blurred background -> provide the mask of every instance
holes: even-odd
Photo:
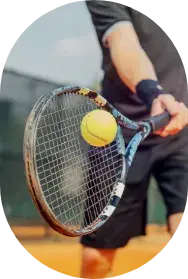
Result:
[[[37,211],[30,197],[25,179],[22,149],[24,128],[27,117],[38,98],[45,93],[64,85],[79,85],[99,90],[102,74],[100,67],[102,57],[94,29],[84,2],[78,2],[60,7],[43,16],[33,23],[21,36],[13,47],[5,65],[1,83],[0,106],[0,179],[2,202],[7,219],[15,235],[25,248],[36,258],[44,264],[62,273],[78,277],[81,259],[81,247],[78,240],[62,236],[52,231],[44,222]],[[144,264],[151,259],[165,246],[169,239],[165,231],[165,208],[161,197],[154,180],[151,180],[148,196],[148,236],[132,239],[126,248],[121,249],[118,253],[114,268],[114,276],[128,272]]]

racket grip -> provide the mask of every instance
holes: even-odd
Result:
[[[159,115],[154,116],[149,119],[150,122],[152,126],[152,130],[155,131],[156,131],[166,126],[170,121],[171,116],[170,115],[168,111],[165,111],[165,112]]]

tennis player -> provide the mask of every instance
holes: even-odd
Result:
[[[129,173],[125,193],[117,209],[108,222],[97,231],[82,238],[83,250],[82,278],[105,278],[111,270],[116,249],[125,246],[133,236],[145,235],[147,195],[148,186],[151,175],[155,177],[165,202],[167,210],[167,220],[169,232],[172,236],[179,225],[186,204],[188,180],[188,131],[186,127],[188,123],[188,97],[186,77],[181,59],[174,45],[165,33],[152,20],[140,13],[126,6],[106,1],[86,1],[103,53],[103,62],[104,78],[102,82],[102,95],[122,113],[134,120],[141,120],[153,115],[161,114],[166,108],[171,115],[171,120],[169,125],[144,141],[137,154]],[[129,142],[131,134],[125,131],[124,136]]]

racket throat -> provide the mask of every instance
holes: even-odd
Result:
[[[120,200],[123,194],[125,188],[125,184],[121,182],[117,182],[115,185],[114,190],[110,198],[110,199],[109,203],[104,210],[104,211],[101,217],[102,220],[106,220],[112,215],[114,211],[117,207]]]

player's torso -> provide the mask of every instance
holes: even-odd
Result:
[[[184,72],[184,68],[179,54],[176,48],[171,40],[165,32],[152,20],[146,16],[132,9],[129,9],[133,25],[139,39],[140,43],[142,47],[145,51],[153,64],[158,77],[162,83],[168,87],[168,82],[174,84],[177,84],[180,79],[182,84],[182,75],[185,76]],[[177,76],[175,81],[173,77],[173,73],[176,69]],[[169,79],[166,83],[165,79]],[[170,80],[169,73],[171,77]]]

